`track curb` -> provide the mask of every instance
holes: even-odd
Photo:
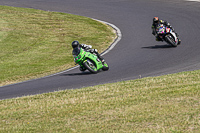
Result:
[[[114,48],[119,41],[121,40],[122,36],[121,32],[119,28],[113,24],[100,20],[92,18],[91,19],[98,21],[107,25],[114,29],[117,36],[115,39],[107,49],[100,54],[103,55],[104,55]],[[0,88],[2,88],[8,86],[19,84],[28,82],[32,81],[46,78],[61,74],[72,70],[76,68],[78,68],[78,66],[76,66],[71,68],[70,68],[66,70],[53,74],[46,76],[34,79],[24,81],[12,84],[9,84],[4,86],[0,86]]]

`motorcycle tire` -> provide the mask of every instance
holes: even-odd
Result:
[[[88,60],[84,62],[83,65],[84,67],[90,71],[90,72],[95,74],[99,72],[98,71],[95,65],[92,61]]]
[[[169,36],[171,35],[166,35],[165,37],[165,41],[170,44],[174,47],[177,47],[177,45],[173,38],[174,37]]]

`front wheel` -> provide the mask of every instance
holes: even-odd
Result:
[[[83,63],[83,64],[86,69],[87,69],[92,73],[98,73],[98,71],[94,63],[89,60],[88,60]]]
[[[174,47],[178,47],[177,46],[176,42],[175,42],[173,37],[170,35],[166,35],[165,37],[165,41],[170,44]]]

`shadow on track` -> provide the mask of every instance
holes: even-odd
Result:
[[[91,75],[93,73],[89,72],[82,72],[80,73],[76,73],[66,74],[62,74],[59,76],[74,76],[87,75]]]
[[[158,49],[171,48],[176,48],[170,45],[166,44],[167,45],[157,45],[153,46],[143,47],[141,48],[152,49]]]

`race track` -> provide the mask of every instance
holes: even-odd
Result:
[[[51,76],[12,85],[0,87],[0,99],[4,99],[49,92],[66,89],[70,89],[81,88],[85,86],[90,86],[120,81],[125,80],[141,78],[151,76],[156,76],[184,71],[200,69],[200,36],[200,24],[199,26],[200,18],[199,16],[200,12],[200,3],[198,2],[185,1],[181,0],[170,0],[166,1],[158,0],[1,0],[0,5],[14,6],[61,12],[70,13],[102,20],[113,24],[121,30],[122,38],[113,49],[104,56],[110,67],[109,71],[96,74],[85,73],[81,73],[78,68]],[[182,44],[176,48],[171,47],[165,43],[160,42],[156,42],[154,37],[151,33],[151,29],[152,19],[154,16],[158,16],[162,19],[166,20],[171,23],[171,24],[179,34],[182,41]]]

